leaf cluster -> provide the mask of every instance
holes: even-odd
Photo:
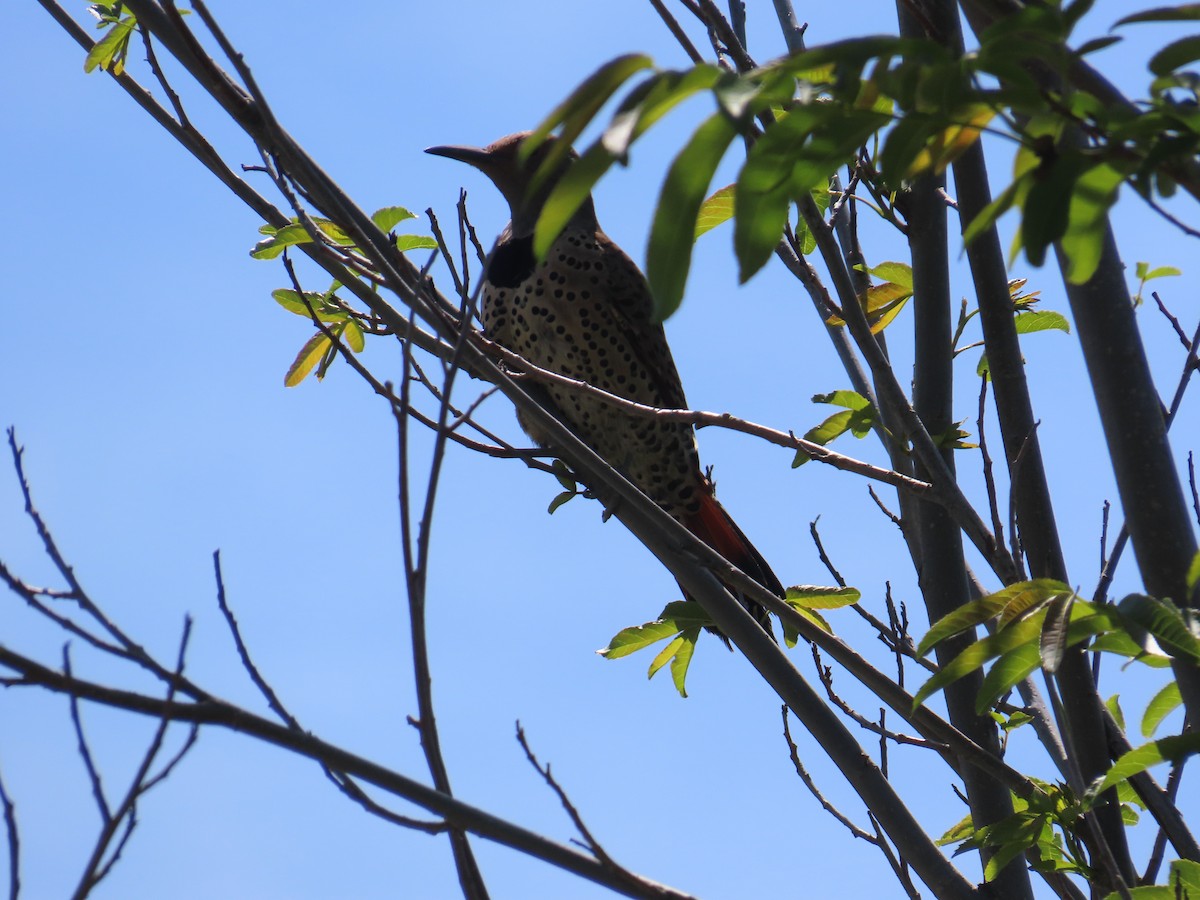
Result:
[[[272,297],[288,311],[328,326],[310,337],[300,349],[285,375],[285,386],[292,387],[303,381],[315,368],[318,380],[322,379],[337,357],[339,342],[357,354],[365,348],[365,335],[359,320],[361,316],[335,293],[342,285],[336,281],[324,292],[298,291],[291,289],[279,289],[272,292]],[[274,260],[293,246],[310,243],[314,240],[310,227],[333,246],[347,254],[359,250],[345,230],[329,219],[311,217],[306,224],[297,219],[282,227],[266,225],[259,228],[259,233],[265,236],[251,251],[251,257],[260,260]],[[377,228],[387,233],[399,251],[437,250],[437,241],[425,235],[395,235],[392,230],[399,223],[417,217],[401,205],[378,209],[371,217]]]
[[[801,215],[790,221],[792,208],[813,199],[827,209],[829,180],[840,166],[869,158],[873,165],[857,169],[879,196],[890,196],[924,172],[941,172],[991,128],[1009,136],[1017,145],[1011,184],[966,228],[965,241],[972,241],[1011,208],[1022,212],[1013,248],[1039,267],[1055,242],[1063,249],[1071,282],[1087,281],[1098,265],[1106,215],[1124,182],[1146,197],[1169,196],[1192,168],[1200,139],[1200,78],[1181,69],[1200,58],[1200,38],[1184,38],[1167,46],[1150,61],[1150,99],[1141,107],[1114,105],[1069,82],[1065,75],[1087,55],[1121,39],[1115,35],[1071,49],[1070,36],[1091,0],[1072,3],[1027,5],[982,33],[977,51],[957,56],[933,41],[881,36],[851,39],[800,52],[738,74],[707,63],[680,70],[657,70],[644,54],[616,58],[588,78],[542,122],[525,148],[529,153],[556,128],[562,139],[541,170],[544,178],[557,169],[568,144],[577,139],[621,89],[631,83],[602,132],[552,190],[535,232],[535,251],[540,257],[611,165],[625,162],[634,143],[676,105],[697,95],[710,95],[717,109],[688,137],[664,176],[649,240],[646,269],[659,319],[669,316],[681,302],[695,239],[729,218],[734,222],[733,242],[742,282],[761,270],[789,229],[807,253],[816,246]],[[739,135],[749,146],[735,182],[704,198],[718,167]],[[1190,5],[1122,18],[1115,26],[1191,18]],[[1037,67],[1059,74],[1060,89],[1050,90],[1030,70]]]

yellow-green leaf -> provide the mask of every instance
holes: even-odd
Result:
[[[1141,721],[1141,732],[1144,737],[1150,737],[1166,717],[1183,703],[1178,682],[1172,681],[1162,688],[1150,701]]]
[[[316,333],[304,345],[289,368],[285,376],[285,387],[292,387],[303,381],[325,354],[332,346],[328,337],[322,333]]]
[[[131,15],[122,19],[111,27],[100,40],[95,43],[85,58],[85,73],[89,73],[98,68],[119,76],[124,70],[124,63],[131,37],[136,24],[136,18]]]
[[[948,126],[939,133],[934,135],[916,155],[905,176],[910,178],[931,169],[938,174],[942,172],[980,138],[982,128],[995,116],[994,110],[986,104],[976,104],[958,112],[955,117],[960,121]]]
[[[713,228],[729,220],[733,216],[736,185],[730,184],[720,189],[707,198],[701,205],[696,222],[694,238],[697,239],[702,235]]]
[[[1153,766],[1166,761],[1176,761],[1200,751],[1200,733],[1192,733],[1168,737],[1147,743],[1127,752],[1117,760],[1102,779],[1088,790],[1088,795],[1094,797],[1113,787],[1118,783]]]
[[[850,587],[804,585],[786,587],[785,599],[792,607],[810,609],[834,609],[852,605],[860,600],[862,594],[857,589]]]
[[[347,320],[341,335],[346,344],[353,352],[358,353],[362,352],[365,347],[365,340],[363,331],[357,321],[351,318]]]
[[[607,659],[617,659],[631,654],[664,639],[678,634],[680,630],[673,622],[655,621],[623,629],[611,639],[609,645],[596,652]]]
[[[388,206],[375,211],[371,216],[372,221],[380,231],[387,233],[402,221],[415,218],[416,214],[401,206]]]

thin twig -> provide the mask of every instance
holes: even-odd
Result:
[[[557,796],[583,841],[572,841],[587,849],[605,869],[609,871],[618,879],[628,879],[632,885],[639,881],[638,877],[616,862],[595,837],[587,826],[578,810],[570,800],[566,792],[552,775],[550,763],[542,765],[531,749],[519,720],[516,724],[516,737],[525,754],[528,761]]]
[[[159,697],[126,691],[77,678],[68,677],[0,644],[0,666],[19,673],[22,685],[35,686],[159,719],[167,716],[173,721],[217,726],[245,734],[306,757],[322,760],[333,769],[344,771],[417,804],[483,836],[629,896],[654,900],[687,898],[685,894],[644,879],[636,886],[616,879],[593,858],[435,790],[417,780],[385,768],[307,733],[299,733],[250,711],[216,699],[199,702],[169,702]]]
[[[9,900],[17,900],[20,892],[20,847],[19,830],[16,815],[16,808],[7,791],[2,777],[0,777],[0,803],[3,807],[3,813],[6,830],[9,868]]]
[[[77,697],[69,696],[70,716],[77,743],[77,749],[87,774],[93,797],[97,805],[102,823],[107,824],[112,818],[101,777],[93,759],[89,744],[83,729],[82,719]],[[63,670],[68,678],[73,677],[69,645],[64,645],[62,654]]]
[[[648,0],[694,65],[703,63],[703,57],[696,48],[673,15],[667,9],[661,0]]]
[[[157,59],[149,31],[139,27],[138,31],[142,36],[147,62],[152,72],[170,101],[181,127],[190,131],[195,132],[185,112],[178,96],[168,81]]]
[[[458,364],[471,328],[473,303],[468,292],[465,269],[463,279],[454,278],[463,302],[460,331],[454,357],[448,361],[429,472],[426,480],[425,499],[415,533],[408,480],[409,458],[407,416],[397,415],[399,437],[400,501],[402,550],[404,558],[414,672],[419,714],[417,724],[420,740],[435,787],[444,794],[451,795],[450,779],[441,749],[434,708],[426,625],[426,589],[433,515],[449,434],[450,399],[459,368]],[[487,900],[489,893],[464,829],[451,827],[449,835],[461,888],[468,900]],[[402,404],[407,407],[411,382],[410,345],[405,341],[403,378],[401,388]],[[453,260],[438,231],[438,238],[447,262],[452,266]],[[463,234],[462,241],[465,268],[466,242]]]
[[[820,516],[810,522],[810,535],[813,540],[817,550],[819,558],[835,581],[841,587],[846,587],[846,581],[830,560],[823,545],[817,526]]]
[[[783,732],[795,770],[805,785],[822,807],[827,812],[850,831],[851,835],[874,845],[880,844],[878,838],[857,825],[825,798],[800,760],[797,746],[790,732],[788,707],[784,704],[781,708]]]
[[[833,690],[832,668],[824,664],[817,646],[812,644],[810,648],[819,678],[830,701],[862,728],[876,735],[890,739],[897,743],[934,750],[945,756],[949,749],[948,745],[927,739],[883,729],[879,724],[867,718],[855,710]]]
[[[177,687],[182,677],[192,626],[191,617],[185,617],[173,678],[168,684],[157,727],[148,747],[121,802],[110,815],[106,803],[102,802],[102,828],[73,896],[73,900],[84,900],[110,872],[119,859],[137,824],[137,801],[145,793],[164,780],[194,744],[199,726],[193,725],[183,747],[157,777],[151,777],[150,771],[161,750],[171,719],[170,711],[174,703]],[[79,697],[71,693],[72,717],[76,720],[80,741],[83,746],[82,728],[78,725],[75,706]],[[64,655],[64,671],[69,679],[68,659]],[[98,774],[94,779],[94,788],[99,789]]]
[[[1200,489],[1198,491],[1194,452],[1189,450],[1187,461],[1188,471],[1188,478],[1194,513],[1198,525],[1200,525]]]
[[[942,502],[930,483],[840,454],[822,445],[797,437],[792,432],[784,432],[745,420],[728,413],[716,413],[685,409],[671,409],[656,407],[623,398],[579,380],[570,378],[534,365],[518,355],[479,336],[478,341],[491,353],[518,369],[513,378],[531,377],[538,381],[572,389],[598,398],[611,405],[636,415],[689,424],[698,427],[719,427],[762,438],[772,444],[794,450],[802,450],[814,460],[922,495],[936,502]]]
[[[978,404],[977,423],[978,440],[982,459],[982,469],[992,522],[992,526],[998,542],[1003,543],[1004,539],[1003,525],[999,513],[997,492],[993,472],[993,462],[988,450],[985,433],[986,399],[989,380],[986,375],[981,378],[981,385]]]
[[[1190,350],[1190,341],[1188,336],[1178,318],[1171,313],[1156,291],[1150,293],[1163,316],[1168,320],[1185,350]]]

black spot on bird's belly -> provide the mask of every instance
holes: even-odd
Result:
[[[532,235],[510,240],[497,247],[488,263],[486,275],[486,280],[500,288],[513,288],[518,286],[533,274],[536,264],[532,248]]]

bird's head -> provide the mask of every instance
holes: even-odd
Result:
[[[539,170],[559,145],[556,136],[548,135],[531,154],[522,154],[522,146],[531,133],[527,131],[506,136],[483,148],[453,145],[429,147],[425,152],[467,163],[487,175],[504,196],[510,206],[513,235],[518,237],[532,233],[547,198],[561,177],[578,157],[574,150],[569,148],[553,171],[540,175]],[[591,201],[584,203],[584,209],[591,210]]]

